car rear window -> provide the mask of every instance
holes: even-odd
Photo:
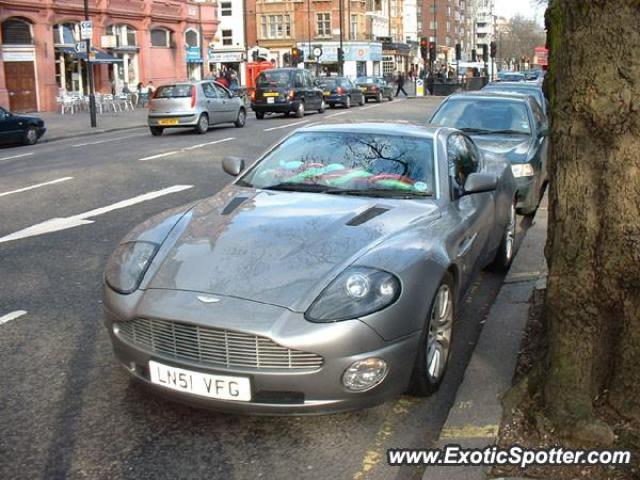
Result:
[[[180,84],[176,85],[166,85],[158,87],[155,93],[154,98],[186,98],[191,97],[192,91],[192,86],[188,84]]]
[[[322,80],[320,83],[321,86],[326,88],[330,88],[331,89],[336,87],[337,82],[334,80]]]
[[[357,83],[368,84],[377,83],[378,79],[374,77],[361,77],[357,79]]]
[[[288,86],[290,81],[290,72],[286,71],[264,71],[258,76],[257,83],[258,87],[266,88],[276,86]]]

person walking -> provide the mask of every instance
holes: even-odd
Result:
[[[409,95],[407,93],[404,89],[405,79],[404,74],[400,72],[397,77],[397,88],[395,96],[397,98],[401,90],[404,93],[405,97]]]

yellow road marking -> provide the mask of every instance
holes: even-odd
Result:
[[[372,446],[366,451],[362,460],[362,465],[360,470],[353,475],[353,480],[364,480],[368,475],[385,457],[384,453],[386,440],[393,434],[396,421],[401,416],[409,412],[409,408],[417,403],[419,399],[401,397],[394,402],[391,409],[387,414],[381,426],[376,435]]]
[[[499,425],[487,425],[483,426],[469,425],[465,425],[460,427],[451,427],[443,429],[440,436],[442,438],[489,438],[498,436]]]

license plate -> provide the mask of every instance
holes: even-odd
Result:
[[[275,98],[271,97],[268,97],[267,99],[267,103],[271,104],[275,103]]]
[[[325,91],[323,92],[324,96],[330,96],[331,94],[331,92],[329,91]]]
[[[279,94],[276,92],[266,92],[262,94],[264,95],[262,96],[267,97],[277,97]]]
[[[150,378],[152,383],[178,391],[211,398],[226,400],[251,401],[251,390],[249,378],[244,377],[237,377],[213,374],[207,374],[164,365],[153,361],[149,361]]]
[[[160,119],[158,122],[159,125],[178,125],[179,122],[178,119]]]

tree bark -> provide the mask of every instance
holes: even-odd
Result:
[[[545,90],[550,100],[549,227],[546,249],[549,273],[545,312],[549,326],[549,349],[546,360],[547,373],[543,387],[545,409],[548,417],[566,434],[587,440],[595,422],[593,403],[595,398],[608,390],[610,403],[622,416],[640,421],[640,0],[595,0],[591,1],[551,0],[546,17],[551,65],[545,81]]]

